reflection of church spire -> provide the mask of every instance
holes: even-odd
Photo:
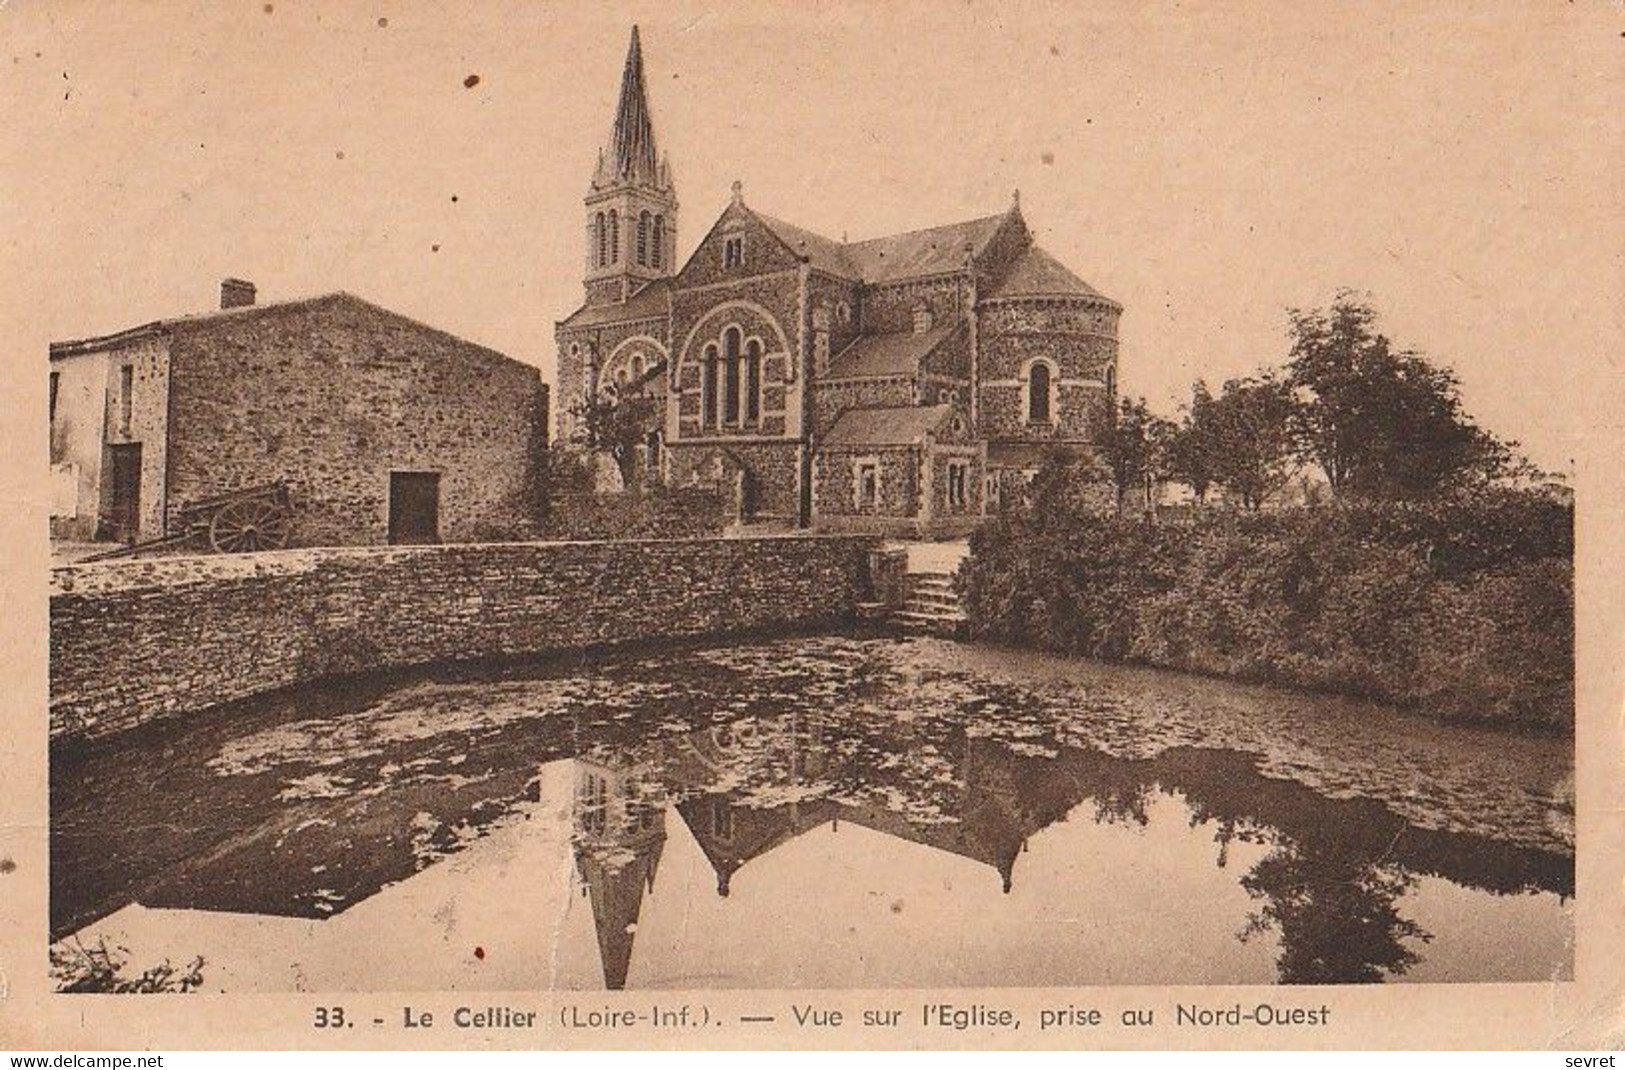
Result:
[[[645,892],[652,892],[666,837],[664,805],[637,792],[639,784],[627,770],[578,760],[575,817],[575,855],[584,895],[590,900],[606,987],[612,990],[623,990],[629,971],[635,934]]]

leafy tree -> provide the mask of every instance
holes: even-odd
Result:
[[[1263,376],[1226,381],[1220,396],[1207,404],[1205,416],[1208,427],[1202,437],[1212,443],[1213,455],[1210,460],[1214,480],[1239,499],[1246,508],[1256,510],[1291,477],[1294,452],[1293,426],[1296,410],[1290,386],[1267,372]]]
[[[1502,442],[1474,424],[1464,412],[1455,375],[1413,352],[1398,349],[1376,328],[1376,311],[1364,300],[1346,289],[1338,294],[1329,309],[1289,310],[1291,345],[1288,380],[1302,400],[1296,420],[1301,455],[1323,468],[1334,494],[1384,498],[1419,497],[1458,489],[1499,477],[1512,461],[1514,444]]]
[[[1212,415],[1213,397],[1204,380],[1198,380],[1193,387],[1191,403],[1186,407],[1183,421],[1170,437],[1167,452],[1167,475],[1190,486],[1198,501],[1205,502],[1208,492],[1218,479],[1219,444],[1214,440]]]
[[[660,414],[658,400],[641,390],[621,390],[611,382],[595,393],[584,395],[571,408],[577,427],[575,438],[578,444],[608,453],[616,463],[625,486],[633,486],[637,473],[639,451],[650,429],[656,426]]]
[[[1165,474],[1169,446],[1176,432],[1175,424],[1151,413],[1143,398],[1123,397],[1115,421],[1108,427],[1098,446],[1100,458],[1110,472],[1120,503],[1135,491],[1141,493],[1143,506],[1149,508],[1155,483]]]

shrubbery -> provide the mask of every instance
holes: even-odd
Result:
[[[1573,653],[1572,510],[1569,506],[1531,493],[1497,489],[1439,502],[1344,505],[1250,514],[1208,509],[1189,524],[1157,524],[1067,507],[1082,497],[1067,487],[1077,474],[1053,467],[1040,476],[1029,506],[1001,516],[976,533],[959,581],[974,635],[1092,656],[1371,697],[1451,719],[1567,731],[1573,724]]]

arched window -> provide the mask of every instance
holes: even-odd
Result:
[[[718,376],[718,352],[716,344],[710,344],[705,347],[702,365],[701,411],[702,427],[715,428],[717,420]]]
[[[636,233],[636,258],[638,265],[647,266],[649,262],[648,256],[649,250],[651,215],[648,211],[642,211],[638,217]]]
[[[619,215],[617,210],[612,209],[609,213],[609,263],[618,263],[620,246]]]
[[[650,241],[650,266],[661,269],[663,262],[663,252],[665,223],[663,214],[655,214]]]
[[[632,372],[633,378],[639,378],[642,376],[644,369],[643,359],[641,354],[634,354],[631,361]]]
[[[1107,395],[1109,401],[1114,401],[1116,393],[1116,374],[1114,366],[1108,365],[1105,374],[1105,383]]]
[[[730,426],[737,426],[741,419],[740,393],[741,379],[740,373],[741,337],[738,329],[730,327],[723,334],[724,369],[723,412],[721,423]]]
[[[1043,361],[1036,361],[1029,367],[1028,376],[1027,419],[1029,423],[1050,423],[1052,419],[1052,374],[1050,365]]]
[[[596,217],[595,228],[596,256],[595,266],[602,267],[608,263],[608,233],[606,227],[606,218],[604,212],[599,212]]]
[[[759,341],[753,339],[746,345],[745,366],[745,423],[750,426],[758,426],[761,415],[761,369],[762,347]]]
[[[933,324],[933,314],[929,305],[921,301],[912,308],[912,325],[914,333],[923,333],[930,330]]]

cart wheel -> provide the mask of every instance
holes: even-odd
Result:
[[[224,553],[245,552],[282,548],[285,544],[289,533],[286,514],[272,502],[261,500],[231,502],[216,513],[209,523],[209,539],[213,550]]]

